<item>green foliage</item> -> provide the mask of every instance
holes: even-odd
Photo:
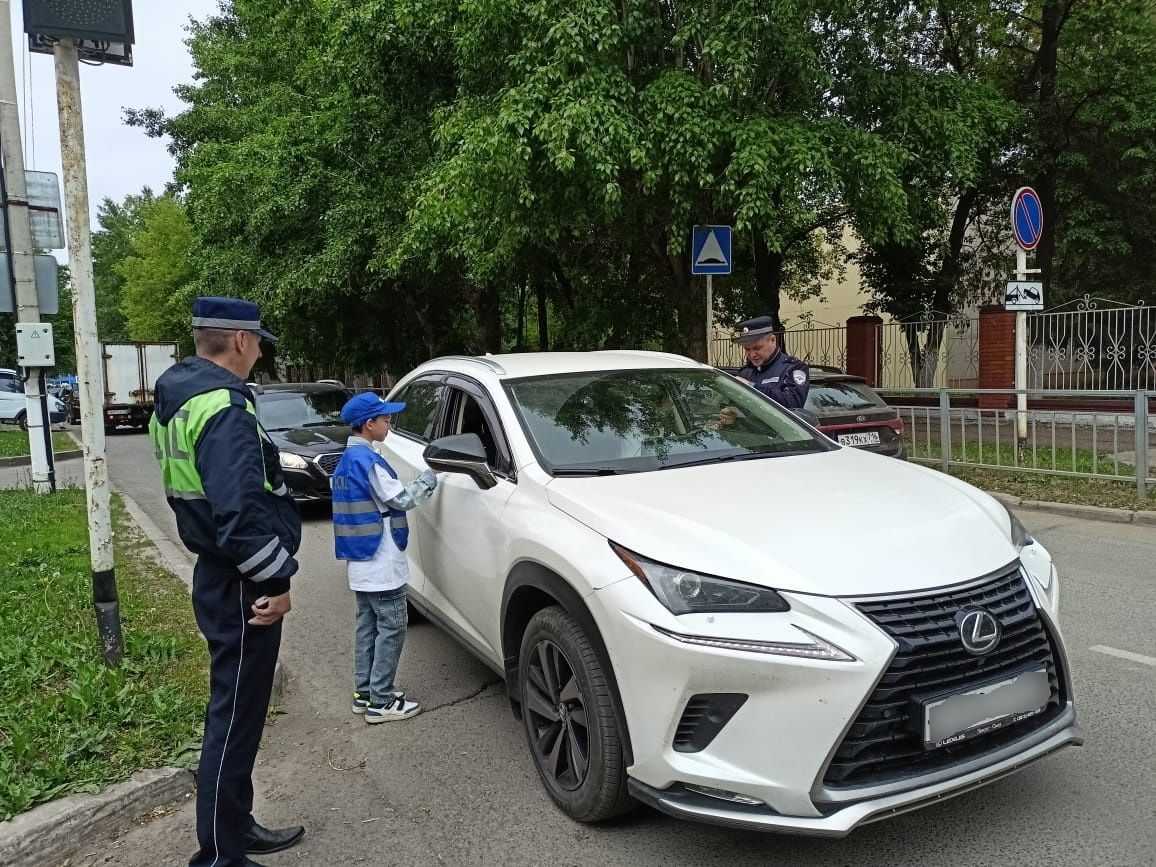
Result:
[[[123,202],[118,203],[106,198],[98,208],[97,217],[99,229],[92,233],[93,269],[98,328],[98,334],[104,342],[122,342],[130,340],[124,314],[121,309],[124,280],[118,266],[133,253],[133,236],[140,228],[142,209],[156,199],[151,189],[144,187],[140,193],[127,196]]]
[[[192,254],[196,239],[183,205],[171,195],[165,195],[140,205],[136,215],[138,221],[129,237],[131,252],[116,264],[115,270],[122,279],[121,308],[129,338],[134,341],[166,342],[180,340],[188,344],[196,265]]]
[[[88,553],[84,491],[68,490],[48,497],[27,491],[0,491],[0,558],[6,579],[0,593],[0,802],[0,822],[32,806],[72,792],[95,791],[142,768],[186,760],[195,746],[204,708],[207,655],[192,618],[187,592],[175,577],[162,571],[140,550],[117,503],[117,570],[126,648],[123,666],[113,671],[102,666],[91,600],[91,576]]]
[[[16,430],[0,430],[0,458],[25,456],[29,454],[29,436],[27,432]],[[63,451],[72,451],[78,448],[75,442],[64,432],[53,432],[53,448],[56,453]]]

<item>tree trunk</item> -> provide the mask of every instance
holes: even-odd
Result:
[[[761,232],[755,230],[754,238],[755,286],[761,309],[752,315],[769,315],[778,319],[781,307],[781,293],[785,260],[783,254],[769,249]]]
[[[475,308],[481,329],[482,352],[500,353],[502,349],[502,335],[500,293],[497,287],[493,285],[486,285],[475,294]]]
[[[524,282],[519,286],[518,295],[517,326],[515,351],[521,352],[525,350],[525,326],[527,299],[527,287]]]
[[[677,322],[675,333],[668,333],[664,342],[668,350],[704,362],[708,362],[706,326],[706,312],[705,281],[694,279],[688,266],[688,258],[685,254],[675,255],[667,254],[667,261],[673,305],[677,313]]]
[[[549,350],[548,316],[546,285],[545,280],[539,280],[536,287],[537,301],[538,335],[539,351],[545,352]]]

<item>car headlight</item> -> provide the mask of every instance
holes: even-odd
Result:
[[[292,453],[280,452],[280,464],[283,468],[303,470],[308,466],[306,460],[300,456]]]
[[[611,547],[627,566],[651,591],[662,604],[674,614],[743,612],[781,612],[789,610],[790,606],[785,599],[773,590],[755,585],[681,569],[662,564],[627,550],[611,542]]]

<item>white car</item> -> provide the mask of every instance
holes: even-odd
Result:
[[[27,404],[24,389],[23,381],[15,370],[0,368],[0,424],[17,424],[24,430],[27,426]],[[61,425],[67,421],[67,410],[62,402],[53,395],[47,395],[50,423],[54,425]]]
[[[434,497],[410,514],[411,602],[503,676],[545,789],[561,809],[581,822],[603,820],[640,801],[679,817],[745,828],[832,835],[990,783],[1064,746],[1082,743],[1057,613],[1059,581],[1050,556],[994,498],[947,475],[837,444],[731,376],[679,356],[640,351],[439,358],[418,367],[388,397],[408,404],[380,448],[405,481],[429,465],[442,474]]]

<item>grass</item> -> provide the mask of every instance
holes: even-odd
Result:
[[[114,498],[116,564],[126,653],[120,669],[107,669],[101,663],[92,602],[84,491],[70,489],[48,497],[24,490],[0,492],[0,569],[5,577],[0,589],[0,820],[68,793],[97,791],[142,769],[171,763],[188,764],[197,748],[207,693],[207,651],[197,631],[185,585],[151,559],[152,546],[130,524],[119,500]]]
[[[1156,508],[1156,485],[1144,504],[1136,501],[1135,468],[1132,464],[1114,461],[1110,453],[1095,454],[1091,451],[1058,447],[1053,454],[1051,449],[1038,449],[1034,459],[1029,449],[1017,468],[1014,445],[1003,444],[998,448],[993,444],[966,443],[952,445],[952,460],[978,464],[1000,464],[1001,467],[952,465],[949,470],[951,474],[986,490],[999,492],[1030,500],[1091,505],[1139,510]],[[921,442],[909,451],[909,457],[930,460],[933,467],[938,468],[942,450],[938,443]],[[1094,473],[1113,478],[1102,479],[1056,476],[1026,471],[1032,469],[1068,472]]]
[[[28,433],[19,430],[0,431],[0,458],[25,456],[29,455],[29,446]],[[74,450],[79,448],[75,442],[66,432],[53,432],[53,448],[56,453]]]

